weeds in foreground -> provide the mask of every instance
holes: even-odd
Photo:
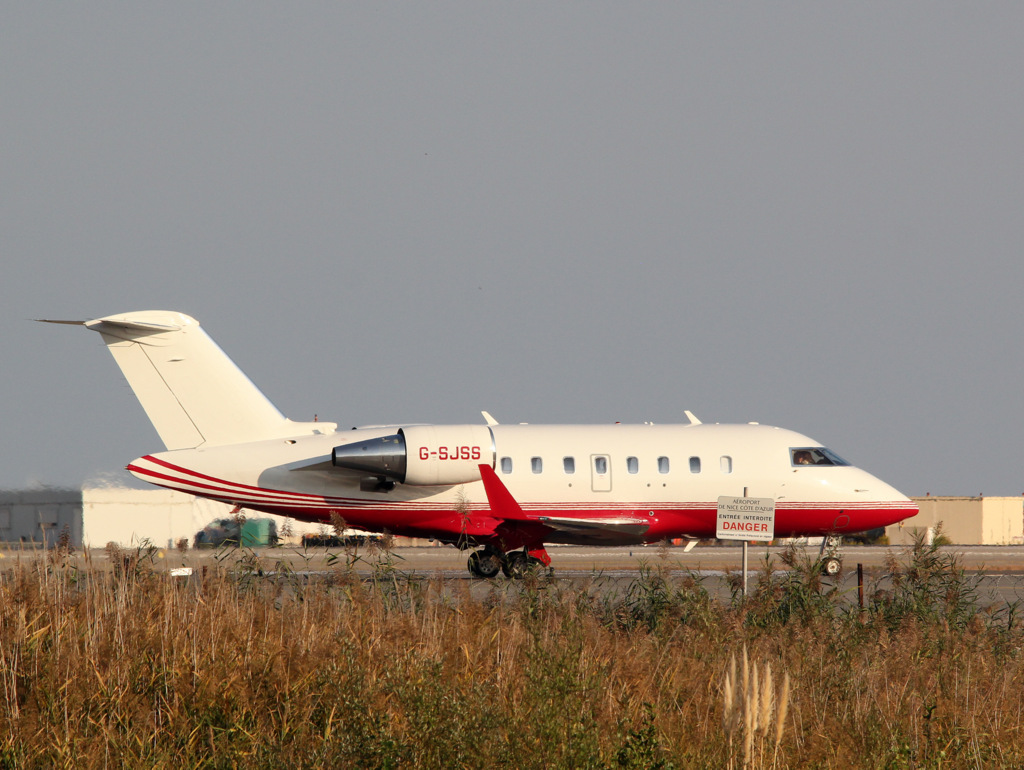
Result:
[[[838,601],[831,584],[797,568],[784,576],[765,566],[764,582],[745,603],[716,602],[693,575],[673,575],[663,568],[646,569],[619,594],[584,584],[537,580],[491,586],[483,595],[464,581],[412,580],[389,552],[341,554],[319,581],[264,564],[246,553],[187,579],[173,579],[145,548],[100,560],[66,553],[59,562],[38,557],[18,559],[0,578],[0,766],[486,767],[795,767],[1012,766],[1024,764],[1019,715],[1024,712],[1024,636],[1013,619],[985,613],[955,563],[923,546],[898,562],[863,612]],[[381,567],[344,576],[357,556]],[[744,649],[747,667],[734,662]]]
[[[939,623],[961,630],[971,626],[976,630],[983,624],[982,614],[986,610],[979,602],[978,588],[981,577],[967,573],[957,553],[940,549],[940,544],[944,539],[940,526],[931,544],[926,544],[922,536],[917,536],[904,563],[890,554],[886,570],[892,586],[890,591],[882,590],[876,593],[870,609],[877,619],[892,629],[911,619],[924,622]]]
[[[612,595],[605,605],[605,614],[624,629],[642,628],[654,632],[683,624],[692,627],[709,627],[716,619],[718,608],[703,584],[703,578],[688,571],[680,580],[663,566],[653,567],[648,564],[640,564],[638,578],[630,582],[621,599]]]

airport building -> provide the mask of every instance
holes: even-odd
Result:
[[[913,543],[915,535],[923,535],[926,542],[930,543],[941,526],[941,533],[951,544],[968,545],[1011,545],[1024,543],[1024,497],[940,497],[927,496],[912,498],[921,510],[916,516],[885,528],[890,545],[908,545]]]
[[[137,547],[146,543],[162,548],[173,548],[183,539],[192,547],[196,533],[215,521],[233,516],[233,506],[171,490],[106,487],[86,487],[79,490],[50,488],[0,492],[0,543],[10,546],[56,546],[62,539],[72,547],[102,548],[111,543],[124,547]],[[290,524],[291,540],[297,542],[303,534],[323,534],[328,530],[320,525],[306,524],[292,520]],[[275,521],[278,534],[286,532],[284,517],[242,510],[248,518],[270,519]]]

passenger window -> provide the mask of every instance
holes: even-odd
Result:
[[[638,457],[627,457],[627,467],[628,473],[633,474],[638,474]]]
[[[727,474],[732,474],[732,458],[729,456],[722,456],[720,459],[720,466],[722,473]]]
[[[603,456],[598,456],[594,458],[594,469],[597,474],[607,474],[607,458]]]
[[[664,474],[669,473],[670,465],[669,458],[664,456],[660,456],[657,461],[659,473]]]
[[[571,475],[575,473],[575,462],[573,457],[563,457],[563,466],[565,474]]]
[[[701,471],[701,462],[700,457],[694,456],[689,457],[689,464],[690,472],[694,474],[699,474]]]
[[[508,457],[501,457],[501,469],[504,474],[511,474],[513,466],[512,458]]]
[[[538,457],[532,457],[531,460],[531,469],[534,474],[538,474],[542,473],[543,465],[542,458]]]

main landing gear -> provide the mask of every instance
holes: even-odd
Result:
[[[520,579],[531,573],[539,573],[550,565],[551,559],[543,547],[529,551],[525,549],[504,554],[491,547],[485,547],[470,554],[467,564],[468,571],[475,577],[490,578],[496,576],[500,569],[509,579]]]
[[[504,559],[501,553],[495,550],[488,548],[484,548],[470,554],[467,564],[468,570],[474,577],[491,578],[504,568]]]
[[[823,539],[819,556],[819,561],[821,565],[821,571],[823,575],[831,577],[838,575],[842,567],[841,555],[840,550],[842,537],[834,535],[827,535]]]

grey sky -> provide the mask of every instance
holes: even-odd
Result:
[[[351,425],[386,422],[478,422],[483,408],[503,422],[679,422],[688,408],[706,422],[760,421],[800,430],[911,494],[1021,494],[1024,244],[1024,4],[1016,3],[452,3],[184,4],[6,3],[0,9],[0,222],[2,345],[0,487],[127,479],[125,462],[162,446],[97,335],[81,329],[30,324],[31,317],[86,318],[139,309],[176,309],[193,315],[287,416]]]

